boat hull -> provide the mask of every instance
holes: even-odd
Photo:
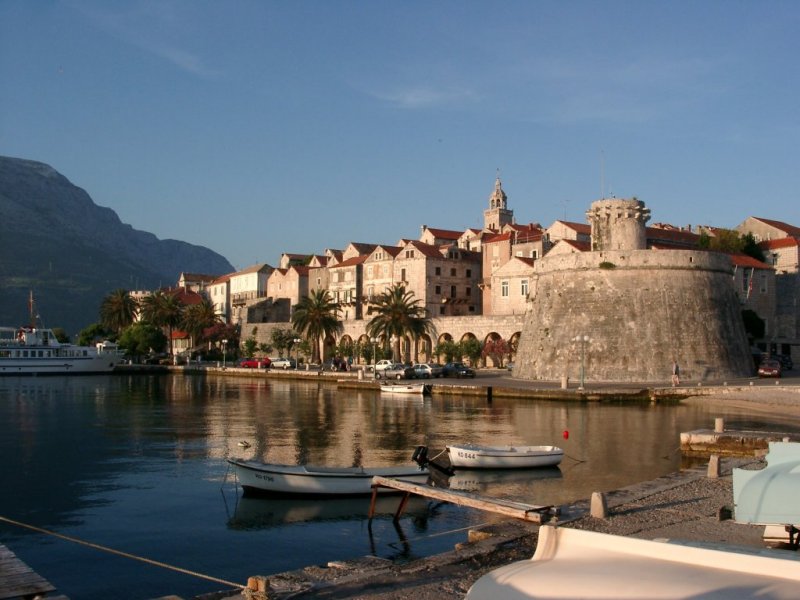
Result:
[[[389,467],[368,469],[358,468],[331,468],[296,465],[282,465],[262,463],[255,461],[229,460],[245,495],[252,495],[331,496],[351,496],[368,495],[372,493],[372,477],[377,476],[395,478],[416,483],[426,483],[429,475],[427,470],[421,470],[417,467]],[[378,488],[383,494],[393,491],[385,488]]]
[[[512,469],[550,467],[560,464],[563,457],[563,449],[553,446],[480,446],[467,444],[465,445],[451,445],[447,447],[451,465],[457,468],[482,469]]]
[[[426,384],[389,384],[381,385],[381,391],[385,393],[398,394],[425,395],[430,393],[430,386]]]
[[[8,359],[0,357],[0,375],[49,375],[110,373],[119,363],[119,359],[109,356],[91,356],[87,357],[67,357]]]

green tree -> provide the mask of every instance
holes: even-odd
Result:
[[[147,354],[150,352],[162,352],[167,344],[167,340],[161,328],[145,321],[140,321],[125,329],[121,334],[118,341],[120,348],[124,349],[128,355],[139,357]]]
[[[57,341],[61,343],[69,343],[69,337],[64,329],[60,327],[54,327],[52,330],[55,336]]]
[[[200,303],[187,306],[182,311],[179,327],[190,335],[192,341],[191,346],[195,347],[203,343],[206,338],[206,332],[210,332],[212,327],[219,322],[219,317],[216,312],[213,304],[210,300],[203,298]]]
[[[284,351],[290,347],[292,340],[298,337],[298,336],[293,330],[284,328],[276,328],[272,330],[271,335],[272,344],[281,358],[284,354]]]
[[[173,329],[180,323],[182,316],[182,306],[176,294],[166,291],[158,290],[142,299],[141,310],[143,319],[155,326],[167,329],[170,355],[173,355],[173,346],[172,337]]]
[[[460,358],[460,349],[459,344],[451,340],[445,340],[436,345],[434,349],[434,354],[438,357],[444,356],[444,362],[453,362],[456,358]]]
[[[414,293],[406,290],[404,284],[396,284],[375,298],[372,309],[376,314],[367,325],[367,335],[377,338],[382,337],[386,340],[393,340],[392,354],[393,360],[400,362],[400,339],[406,336],[417,342],[423,335],[428,334],[435,338],[435,333],[432,323],[426,316],[424,307],[420,305],[420,300],[414,298]]]
[[[476,364],[481,355],[482,351],[481,343],[476,338],[468,338],[463,340],[459,343],[460,357],[467,357],[474,366]]]
[[[78,345],[83,346],[88,346],[99,340],[107,338],[110,332],[100,323],[95,323],[88,326],[79,332],[78,341]]]
[[[747,255],[760,261],[765,263],[765,256],[763,250],[761,249],[752,233],[749,232],[742,237],[742,252]]]
[[[138,309],[138,303],[130,294],[126,289],[118,288],[103,298],[100,308],[100,319],[102,324],[109,330],[114,332],[118,335],[124,329],[129,326],[134,322]]]
[[[320,341],[330,336],[335,336],[343,331],[343,326],[338,317],[339,307],[331,298],[327,290],[317,289],[306,296],[294,307],[292,315],[292,323],[295,329],[303,335],[312,341],[312,362],[318,362],[321,355],[320,348]]]

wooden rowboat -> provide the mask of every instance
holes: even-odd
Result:
[[[426,395],[430,394],[430,385],[421,383],[411,383],[407,384],[383,384],[380,386],[381,392],[396,394],[405,394]]]
[[[372,468],[354,467],[325,467],[321,466],[269,464],[250,460],[232,460],[227,460],[232,466],[245,495],[253,494],[307,496],[345,496],[368,495],[372,493],[372,477],[377,476],[393,478],[416,483],[426,483],[429,475],[428,470],[415,466],[400,466]]]
[[[482,446],[471,444],[463,444],[446,446],[452,467],[478,469],[478,468],[497,469],[549,467],[558,465],[563,457],[563,449],[553,446]]]

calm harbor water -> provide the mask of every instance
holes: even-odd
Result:
[[[441,552],[466,539],[464,528],[494,519],[485,513],[422,500],[414,501],[397,527],[390,520],[398,499],[381,500],[382,514],[367,527],[368,499],[314,501],[242,498],[224,459],[231,457],[257,458],[268,462],[374,466],[409,463],[415,445],[427,444],[432,456],[452,442],[562,445],[567,456],[559,468],[536,472],[457,473],[449,483],[454,488],[538,504],[564,503],[680,469],[679,432],[713,425],[714,417],[725,417],[728,428],[787,429],[786,425],[737,410],[708,409],[702,406],[655,406],[495,400],[457,396],[428,399],[385,398],[372,391],[337,390],[334,385],[248,378],[156,375],[118,375],[94,377],[0,378],[0,516],[243,585],[249,577],[370,554],[391,559],[410,559]],[[0,522],[0,541],[70,598],[152,598],[168,594],[190,596],[227,587]],[[240,439],[252,444],[247,450],[238,446]]]

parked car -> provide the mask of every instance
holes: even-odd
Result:
[[[409,366],[399,363],[394,363],[388,368],[376,372],[375,376],[378,380],[380,378],[389,379],[409,379],[415,377],[415,371],[414,367]]]
[[[445,377],[458,377],[456,378],[469,377],[474,378],[476,375],[476,371],[460,362],[452,362],[450,363],[446,363],[442,368],[442,375]]]
[[[392,360],[384,359],[379,361],[370,369],[377,373],[391,367],[395,364]]]
[[[349,370],[350,366],[346,358],[340,357],[332,357],[328,362],[323,365],[323,370],[338,371],[345,371]]]
[[[284,370],[296,367],[296,363],[294,359],[288,358],[278,357],[280,358],[271,358],[271,366],[274,370],[279,368]]]
[[[433,363],[420,363],[413,366],[416,379],[417,378],[437,378],[442,376],[443,371],[440,365]]]
[[[780,362],[774,359],[768,359],[763,361],[758,368],[758,377],[774,377],[781,378],[781,366]]]
[[[269,368],[271,364],[271,360],[266,357],[261,358],[243,358],[239,360],[238,366],[244,368]]]

